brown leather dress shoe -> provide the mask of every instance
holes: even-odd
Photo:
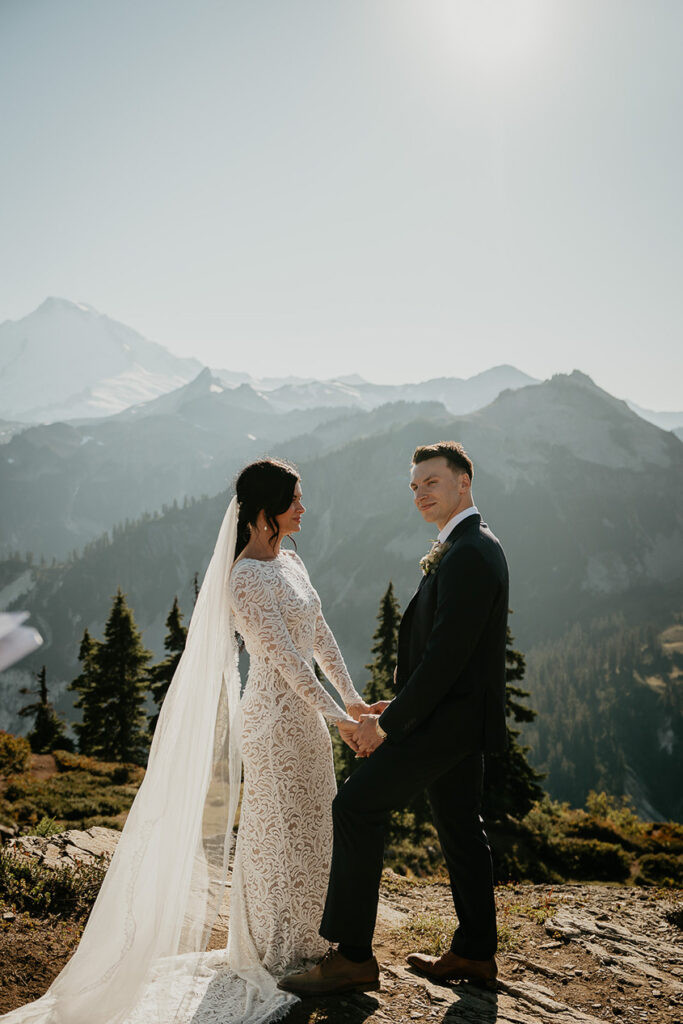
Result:
[[[492,987],[497,976],[497,966],[495,958],[487,960],[476,960],[466,959],[450,951],[439,957],[435,957],[417,953],[410,954],[407,958],[409,964],[420,972],[437,981],[468,980],[480,982]]]
[[[308,995],[323,995],[347,992],[379,990],[380,986],[378,962],[374,957],[359,964],[347,959],[335,949],[330,949],[316,966],[308,971],[287,975],[278,982],[278,988],[303,996]]]

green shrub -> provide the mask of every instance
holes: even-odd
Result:
[[[78,772],[84,775],[104,778],[116,785],[129,784],[139,786],[144,776],[144,769],[137,765],[125,763],[99,761],[95,758],[62,750],[58,750],[53,753],[59,773],[71,773]]]
[[[683,853],[683,824],[674,822],[669,822],[665,823],[652,823],[646,826],[646,834],[651,845],[656,848],[651,852]]]
[[[13,775],[7,779],[3,796],[5,801],[12,803],[28,798],[36,797],[45,791],[45,783],[41,781],[33,779],[28,775]]]
[[[552,862],[562,873],[576,880],[595,881],[624,881],[630,876],[630,859],[627,853],[618,845],[593,839],[561,838],[553,840],[549,843],[549,853]]]
[[[492,840],[492,853],[494,880],[497,884],[522,881],[536,883],[558,883],[564,880],[563,875],[549,865],[543,849],[530,842],[496,842]]]
[[[642,844],[633,841],[628,835],[624,835],[607,820],[598,820],[589,816],[577,816],[574,820],[568,821],[565,827],[565,835],[569,838],[575,838],[587,840],[597,840],[603,843],[621,846],[628,850],[637,850]]]
[[[35,826],[43,815],[39,806],[30,800],[26,799],[21,799],[10,805],[12,815],[17,824],[21,826]]]
[[[33,834],[37,836],[46,837],[56,834],[63,830],[56,823],[54,817],[43,816],[37,824],[34,830]]]
[[[31,748],[29,742],[23,737],[18,737],[4,731],[0,730],[0,775],[8,776],[25,772],[29,767],[31,759]]]
[[[568,803],[561,803],[546,796],[540,801],[536,802],[522,820],[521,827],[538,836],[548,839],[555,837],[563,830],[568,817],[572,813]]]
[[[50,914],[57,914],[64,918],[82,919],[89,913],[100,889],[108,864],[104,857],[92,864],[81,864],[73,868],[69,867],[51,868],[36,862],[34,858],[10,851],[0,850],[0,902],[13,907],[19,913],[25,912],[34,917],[44,917]]]
[[[29,775],[13,776],[9,779],[3,796],[2,811],[6,817],[11,817],[21,828],[33,830],[42,818],[54,819],[56,827],[88,827],[93,823],[93,819],[114,818],[127,812],[136,794],[136,787],[131,785],[119,786],[112,784],[109,778],[103,774],[95,775],[79,769],[59,773],[46,780],[36,780]]]
[[[443,857],[436,830],[432,824],[428,822],[415,824],[413,812],[401,811],[392,814],[386,838],[385,855],[385,865],[401,875],[414,875],[420,877],[434,874],[444,863]]]
[[[640,885],[650,885],[673,888],[683,887],[683,859],[668,853],[655,853],[642,856],[639,861],[639,872],[636,878],[636,883]]]

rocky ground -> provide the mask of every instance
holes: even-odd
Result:
[[[500,933],[499,980],[494,990],[470,984],[432,984],[408,967],[404,957],[412,951],[440,952],[454,923],[448,885],[440,881],[407,880],[385,871],[376,939],[377,954],[383,970],[380,992],[305,1001],[291,1011],[287,1024],[340,1024],[436,1022],[467,1024],[590,1024],[605,1020],[683,1024],[683,892],[605,885],[510,885],[497,888]],[[4,906],[0,923],[0,1013],[40,995],[65,963],[78,940],[81,926],[58,920],[37,921]],[[88,859],[107,846],[107,829],[33,841],[29,854],[56,864]],[[225,926],[220,922],[211,942],[215,948],[225,944]]]
[[[412,883],[385,876],[377,939],[377,954],[383,966],[382,988],[378,993],[302,1004],[290,1014],[291,1024],[302,1024],[421,1021],[469,1024],[514,1024],[588,1024],[603,1020],[642,1021],[683,1024],[683,903],[661,893],[635,888],[578,885],[546,886],[521,885],[501,887],[497,892],[502,950],[498,958],[500,974],[495,992],[472,984],[432,984],[405,965],[407,952],[422,949],[436,951],[441,925],[452,926],[452,906],[447,885]]]

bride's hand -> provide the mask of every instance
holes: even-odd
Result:
[[[347,712],[356,722],[360,721],[361,716],[371,713],[371,707],[362,701],[350,705],[346,708]]]
[[[336,723],[343,741],[357,754],[360,752],[356,738],[357,726],[347,721],[341,721]]]

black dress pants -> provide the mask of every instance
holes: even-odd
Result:
[[[426,788],[433,813],[433,818],[449,873],[458,924],[450,949],[464,957],[480,960],[492,958],[497,948],[496,918],[490,849],[480,814],[484,756],[479,751],[457,760],[451,751],[421,755],[409,743],[393,744],[389,738],[363,762],[341,787],[333,803],[334,840],[330,880],[320,933],[327,940],[358,946],[371,945],[374,932],[384,852],[384,837],[389,811],[406,805],[413,796]]]

